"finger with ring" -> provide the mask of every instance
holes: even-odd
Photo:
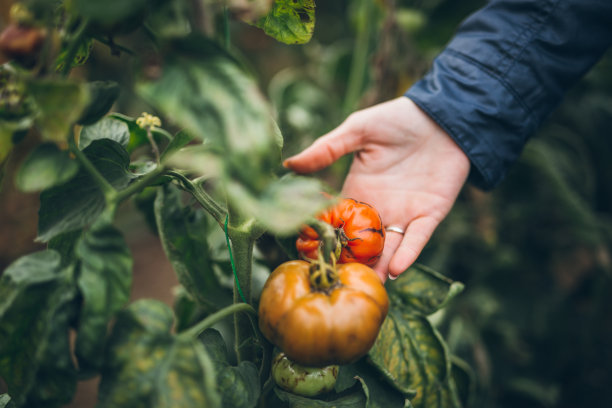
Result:
[[[395,232],[403,235],[404,233],[405,235],[405,230],[402,228],[398,226],[386,226],[385,229],[388,232]]]

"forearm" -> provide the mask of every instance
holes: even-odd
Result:
[[[436,59],[430,72],[405,94],[424,110],[452,137],[468,156],[472,164],[471,181],[485,189],[494,187],[504,176],[509,166],[516,160],[529,136],[535,131],[563,97],[564,93],[600,58],[612,41],[612,2],[601,0],[560,0],[544,1],[522,0],[494,0],[465,21],[447,47]]]

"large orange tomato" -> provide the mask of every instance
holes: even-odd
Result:
[[[373,344],[388,311],[388,298],[385,288],[376,273],[368,266],[357,263],[340,264],[336,267],[297,260],[284,263],[274,270],[264,285],[259,304],[259,327],[266,338],[278,347],[292,360],[302,365],[318,367],[333,364],[345,364],[355,361],[367,353]]]
[[[337,204],[319,214],[317,218],[331,225],[336,229],[339,241],[342,247],[338,260],[339,263],[357,262],[368,265],[374,265],[380,257],[384,246],[385,233],[379,213],[371,205],[348,198],[342,200]],[[317,259],[320,242],[317,232],[309,226],[303,228],[296,242],[296,248],[302,257],[308,259]]]

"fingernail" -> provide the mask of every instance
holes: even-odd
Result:
[[[287,159],[282,162],[283,167],[288,168],[289,168],[289,165],[290,159]]]
[[[394,275],[393,275],[389,274],[389,279],[391,280],[395,280],[399,277]]]

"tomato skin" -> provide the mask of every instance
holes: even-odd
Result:
[[[277,385],[287,391],[303,396],[312,397],[332,391],[336,382],[339,370],[338,365],[332,365],[320,368],[316,367],[306,367],[298,364],[288,359],[285,353],[280,352],[274,359],[272,363],[272,377]]]
[[[0,51],[7,56],[11,58],[23,58],[36,56],[45,38],[45,31],[39,28],[19,25],[20,24],[10,23],[0,35]]]
[[[384,246],[385,232],[379,213],[371,205],[348,198],[342,200],[335,206],[320,213],[317,218],[333,226],[340,234],[340,240],[342,244],[342,249],[337,262],[341,263],[356,262],[371,266],[377,262],[381,255]],[[307,226],[302,229],[296,243],[296,247],[301,256],[306,259],[317,259],[320,242],[318,234],[313,228]]]
[[[367,353],[373,344],[388,311],[389,302],[385,288],[376,273],[366,265],[355,263],[341,264],[337,266],[338,283],[325,291],[313,289],[310,280],[310,263],[298,260],[283,263],[270,275],[263,288],[259,306],[259,327],[266,338],[282,350],[291,360],[306,366],[319,367],[334,364],[347,364],[355,361]]]

